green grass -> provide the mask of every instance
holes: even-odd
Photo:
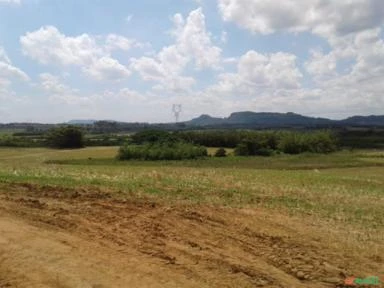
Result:
[[[90,166],[94,165],[111,166],[141,166],[160,167],[164,166],[181,167],[206,168],[254,169],[267,169],[290,170],[306,170],[340,168],[365,167],[384,166],[384,153],[374,152],[358,152],[342,151],[337,153],[327,154],[316,154],[306,153],[295,155],[287,155],[283,154],[270,157],[236,157],[232,155],[222,158],[213,157],[194,160],[172,161],[133,161],[125,162],[119,161],[111,157],[99,157],[96,155],[90,159],[83,157],[78,157],[68,158],[60,157],[47,161],[47,164],[76,165],[85,165]],[[208,148],[209,154],[214,153],[215,148]]]
[[[237,157],[217,158],[211,157],[204,160],[172,161],[118,161],[114,159],[118,147],[77,149],[75,150],[23,149],[0,149],[0,184],[4,187],[10,183],[34,183],[42,185],[53,185],[69,187],[94,186],[116,192],[116,197],[126,197],[148,195],[167,202],[182,201],[242,207],[263,207],[273,209],[280,209],[300,215],[310,215],[326,220],[336,221],[342,225],[346,224],[371,229],[384,229],[384,151],[343,151],[326,155],[305,154],[292,156],[282,155],[271,157]]]

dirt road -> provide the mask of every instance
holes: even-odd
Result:
[[[100,191],[74,190],[13,184],[0,187],[0,287],[200,287],[338,287],[346,276],[369,273],[384,275],[383,258],[371,259],[341,248],[344,243],[335,241],[332,235],[324,235],[322,228],[305,221],[259,209],[241,209],[180,204],[167,205],[147,199],[117,200],[107,193]]]

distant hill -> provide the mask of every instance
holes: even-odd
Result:
[[[68,124],[89,126],[89,131],[101,133],[130,132],[139,131],[145,129],[173,130],[204,129],[298,129],[337,128],[358,127],[371,128],[376,127],[384,130],[384,115],[356,116],[351,117],[341,120],[333,120],[325,118],[310,117],[290,112],[286,113],[244,111],[242,112],[234,112],[229,117],[219,118],[204,114],[189,121],[177,123],[152,123],[122,122],[110,120],[93,120],[89,119],[83,120],[72,120],[66,123],[58,124],[18,123],[14,123],[0,124],[0,130],[28,130],[43,131],[58,125]]]
[[[241,126],[257,128],[263,128],[296,127],[309,127],[328,126],[334,124],[333,120],[322,118],[317,118],[304,116],[290,112],[288,113],[273,113],[263,112],[259,113],[247,111],[243,112],[237,112],[233,113],[227,118],[213,118],[206,114],[185,123],[186,125],[197,126],[213,126],[217,125],[222,126],[234,126],[236,127]]]
[[[88,119],[90,120],[71,120],[67,122],[68,124],[75,125],[92,125],[99,120],[92,120]]]
[[[225,124],[225,119],[221,118],[217,118],[209,116],[209,115],[204,114],[196,118],[195,118],[190,121],[185,122],[183,123],[195,126],[200,126],[215,125]]]
[[[362,126],[384,126],[384,115],[380,116],[371,115],[369,116],[356,116],[350,117],[344,120],[340,121],[338,121],[345,125]]]

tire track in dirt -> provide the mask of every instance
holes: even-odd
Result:
[[[115,255],[119,260],[98,256],[105,260],[105,265],[114,271],[117,278],[124,272],[117,263],[122,260],[138,275],[149,273],[156,283],[164,283],[165,279],[173,279],[184,287],[193,287],[197,284],[201,287],[337,287],[345,277],[356,273],[366,259],[355,259],[342,251],[333,251],[314,233],[305,226],[292,226],[288,219],[270,217],[264,212],[251,210],[179,204],[170,205],[160,204],[148,199],[115,200],[109,193],[98,190],[76,189],[78,190],[23,184],[25,185],[8,185],[0,195],[0,208],[3,213],[14,216],[46,233],[52,233],[49,238],[54,242],[56,233],[65,233],[77,239],[66,240],[69,246],[75,243],[80,250],[87,246],[94,247],[103,247],[105,255]],[[165,286],[136,285],[132,281],[129,287],[173,287]],[[76,254],[72,255],[81,266],[81,261],[87,262]],[[144,272],[136,267],[151,266],[150,270]],[[101,273],[92,269],[92,262],[87,274]],[[372,264],[366,263],[366,269],[378,269]],[[132,265],[132,259],[140,259],[140,264]],[[286,225],[280,225],[283,219]],[[75,277],[80,278],[84,276],[80,274]],[[87,287],[74,285],[69,287]],[[296,232],[297,227],[303,230]],[[95,259],[98,264],[101,259]],[[87,251],[92,254],[90,247]]]

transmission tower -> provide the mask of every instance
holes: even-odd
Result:
[[[173,104],[173,106],[172,110],[174,114],[175,118],[175,122],[178,123],[179,121],[180,114],[182,111],[182,105],[180,104]]]

